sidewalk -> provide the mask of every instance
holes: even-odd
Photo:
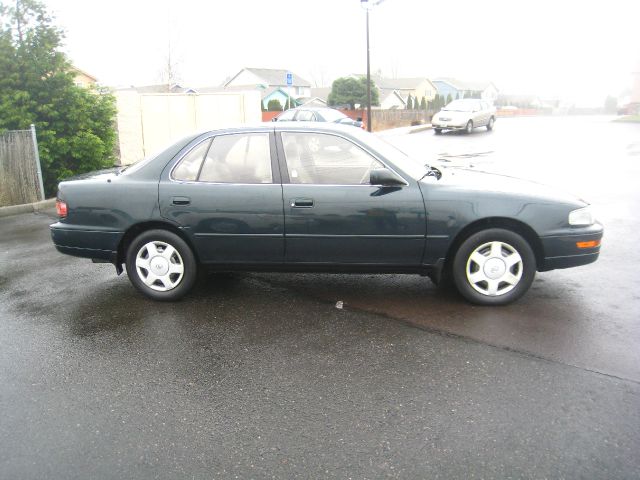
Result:
[[[26,213],[32,213],[51,208],[55,206],[55,198],[51,198],[46,200],[28,204],[24,204],[0,207],[0,218],[15,215]]]

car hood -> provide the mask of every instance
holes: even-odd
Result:
[[[468,118],[471,114],[470,112],[452,111],[444,111],[444,110],[437,113],[436,116],[438,118],[450,118],[454,120],[459,119],[463,119]]]
[[[443,174],[439,182],[453,189],[459,188],[465,191],[476,190],[481,194],[490,195],[507,195],[511,197],[528,198],[543,201],[557,202],[579,207],[587,205],[585,201],[571,194],[556,188],[532,181],[506,175],[458,167],[446,167],[441,169]]]

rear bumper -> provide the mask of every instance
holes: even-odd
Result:
[[[58,222],[50,226],[50,230],[53,243],[57,250],[65,254],[74,256],[115,262],[116,260],[118,246],[124,232],[100,230],[81,228],[73,225],[69,225]]]
[[[601,247],[600,242],[603,236],[603,227],[599,223],[582,229],[573,230],[565,234],[543,237],[541,239],[545,255],[543,263],[539,269],[541,271],[546,271],[556,269],[573,267],[593,263],[598,259]],[[597,246],[586,248],[579,248],[577,244],[583,242],[593,242],[597,242]]]

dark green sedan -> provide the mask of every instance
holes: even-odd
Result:
[[[453,281],[464,298],[476,304],[499,305],[515,301],[528,290],[536,272],[588,264],[598,259],[603,230],[584,201],[536,183],[464,169],[436,168],[411,159],[376,136],[353,128],[294,122],[278,122],[255,126],[212,131],[186,138],[153,157],[123,169],[92,174],[60,182],[57,204],[60,221],[50,226],[53,241],[59,252],[114,264],[119,274],[123,264],[134,287],[156,300],[175,300],[184,296],[194,284],[199,269],[328,272],[384,272],[428,275],[435,283]]]

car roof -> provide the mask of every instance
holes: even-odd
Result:
[[[325,133],[345,133],[353,134],[354,127],[328,122],[312,122],[290,121],[279,121],[277,122],[270,122],[252,123],[241,125],[237,125],[221,128],[201,131],[195,134],[194,138],[204,135],[231,133],[254,132],[264,131],[267,132],[273,131],[277,132],[282,131],[305,131]]]

